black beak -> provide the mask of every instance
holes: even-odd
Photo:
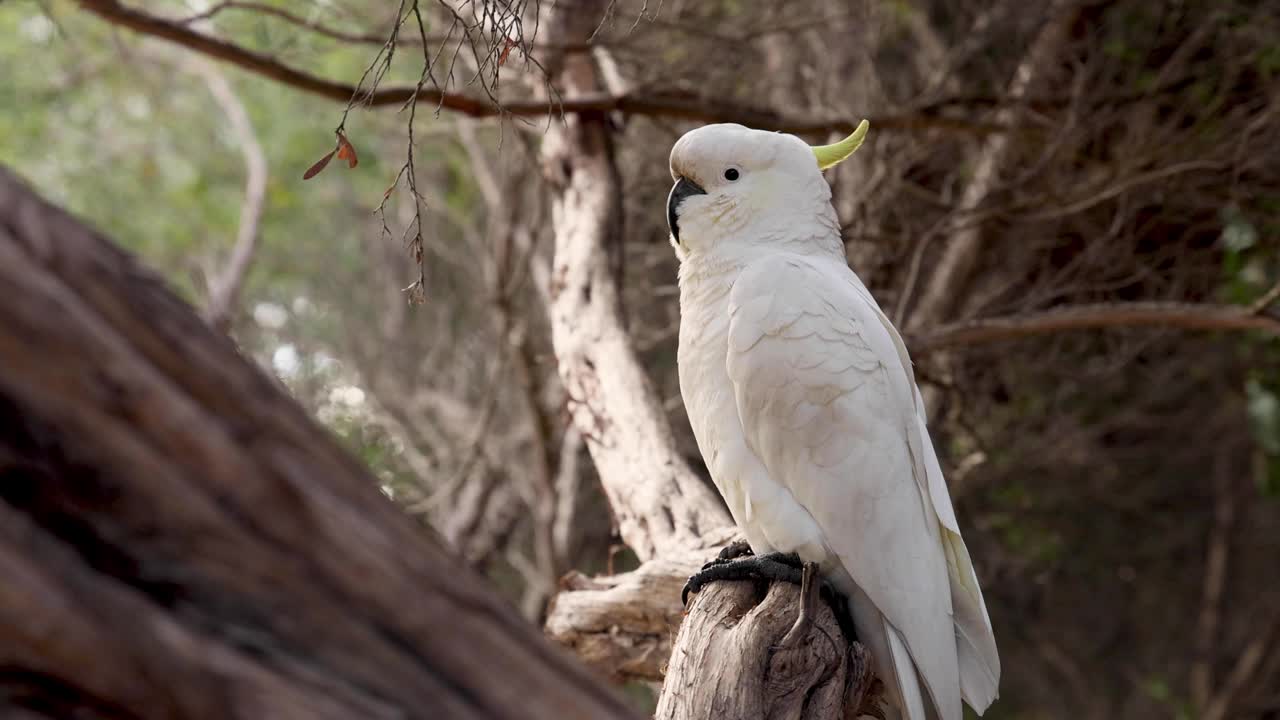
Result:
[[[677,210],[681,202],[690,196],[706,194],[705,190],[695,183],[682,176],[675,184],[669,196],[667,206],[667,216],[669,228],[675,240],[679,243],[679,234]]]

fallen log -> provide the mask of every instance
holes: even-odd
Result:
[[[128,254],[38,196],[0,167],[0,579],[0,712],[27,718],[335,718],[633,718],[622,702],[591,673],[545,639],[418,524],[382,496],[374,479],[270,379]]]

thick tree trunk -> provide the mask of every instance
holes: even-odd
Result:
[[[603,112],[568,114],[552,123],[543,140],[542,159],[544,174],[554,191],[552,202],[555,245],[550,311],[554,348],[575,425],[584,438],[610,502],[622,538],[643,560],[706,545],[701,535],[731,525],[730,518],[713,491],[695,475],[677,450],[670,425],[625,329],[609,249],[621,252],[621,191],[607,115]],[[605,0],[544,5],[547,45],[554,47],[585,43],[609,8]],[[598,92],[603,88],[589,54],[576,53],[545,58],[545,63],[564,101]]]
[[[379,492],[372,477],[266,377],[124,252],[36,197],[11,175],[0,169],[0,466],[0,712],[25,717],[132,718],[599,718],[632,716],[611,692],[550,644]]]

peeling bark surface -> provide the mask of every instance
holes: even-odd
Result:
[[[620,184],[607,117],[604,112],[567,114],[551,124],[542,142],[543,173],[553,189],[554,263],[550,285],[552,338],[573,421],[587,443],[612,508],[622,538],[643,561],[700,545],[703,532],[731,525],[728,515],[712,490],[695,475],[678,452],[668,420],[633,347],[622,318],[620,298],[610,258],[610,245],[621,242]],[[549,47],[585,42],[609,8],[604,0],[548,5],[545,25]],[[565,101],[602,90],[591,56],[581,53],[547,58],[545,63]]]
[[[597,679],[550,644],[377,490],[376,482],[270,380],[128,255],[34,195],[12,176],[0,171],[0,457],[0,712],[27,718],[274,718],[620,718],[633,716]]]
[[[611,679],[661,681],[684,615],[679,596],[686,579],[700,568],[710,555],[704,550],[687,550],[672,556],[651,560],[632,572],[592,579],[573,572],[562,581],[563,588],[550,606],[545,628],[550,637],[572,650],[590,666]]]
[[[785,648],[779,645],[795,621],[799,607],[800,587],[787,583],[719,582],[710,584],[693,598],[673,650],[655,720],[688,720],[708,718],[731,718],[738,720],[835,720],[869,713],[875,703],[869,657],[863,645],[846,641],[829,606],[819,602],[817,614],[802,641]]]

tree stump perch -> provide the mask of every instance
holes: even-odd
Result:
[[[847,641],[829,606],[821,601],[804,641],[784,649],[778,646],[795,621],[800,605],[800,587],[784,582],[766,584],[748,581],[713,582],[694,596],[673,647],[655,720],[698,720],[727,717],[736,720],[841,720],[876,713],[877,694],[867,651],[860,643]]]

